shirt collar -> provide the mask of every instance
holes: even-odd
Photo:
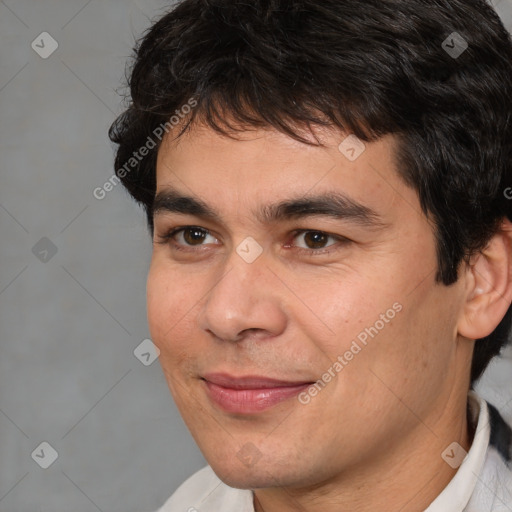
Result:
[[[489,444],[490,436],[490,421],[487,403],[473,391],[468,392],[468,400],[469,420],[473,425],[475,429],[475,433],[471,447],[454,477],[447,486],[424,512],[445,512],[449,510],[452,512],[463,512],[471,498],[484,465]]]

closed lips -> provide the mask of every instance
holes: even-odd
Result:
[[[291,381],[279,380],[265,377],[255,376],[234,377],[224,374],[206,374],[201,378],[211,383],[226,388],[238,390],[251,389],[261,389],[278,388],[304,386],[304,385],[313,383],[316,381]]]

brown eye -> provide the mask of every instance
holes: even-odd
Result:
[[[209,243],[218,244],[218,241],[207,229],[195,226],[186,226],[171,230],[168,234],[161,236],[161,243],[166,243],[171,242],[171,244],[175,249],[192,250],[196,247],[200,247]]]
[[[186,243],[190,245],[199,245],[203,242],[207,235],[207,234],[204,230],[197,228],[186,228],[182,230],[183,238]]]
[[[341,250],[350,244],[351,240],[345,237],[321,231],[303,229],[294,232],[293,243],[286,246],[288,248],[293,248],[295,253],[308,256],[324,255]]]
[[[322,232],[310,231],[305,233],[304,234],[304,241],[306,245],[309,249],[315,249],[324,248],[325,245],[330,237],[326,234]]]
[[[336,243],[337,237],[324,232],[318,231],[308,231],[304,230],[297,233],[295,237],[299,242],[296,247],[308,250],[316,250],[325,248]],[[330,239],[334,241],[332,243],[328,243]],[[302,239],[302,243],[300,243],[301,237]]]

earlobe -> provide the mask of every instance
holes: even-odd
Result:
[[[467,293],[463,311],[458,324],[458,331],[460,335],[470,339],[480,339],[492,333],[505,315],[512,302],[512,222],[504,220],[500,229],[489,242],[485,249],[473,257],[466,271]]]

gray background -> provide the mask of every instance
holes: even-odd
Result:
[[[98,511],[147,512],[157,509],[184,479],[205,463],[184,425],[172,401],[158,362],[146,366],[135,357],[134,349],[149,336],[145,312],[145,281],[151,246],[143,213],[118,185],[101,202],[92,195],[111,176],[113,151],[107,137],[107,128],[122,108],[118,92],[134,40],[171,3],[160,0],[0,0],[0,157],[1,173],[0,202],[0,512],[91,512]],[[479,388],[512,420],[512,355],[509,348],[506,356],[492,365]],[[48,460],[49,450],[37,448],[45,440],[59,453],[55,463],[43,470],[30,455],[35,451]],[[47,31],[58,43],[57,51],[43,59],[30,45],[35,40],[42,53],[52,47],[43,32]],[[508,27],[512,28],[512,1],[495,2]]]

